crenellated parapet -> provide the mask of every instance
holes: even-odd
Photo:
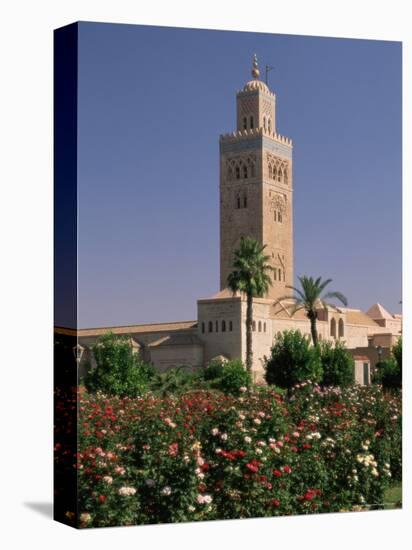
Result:
[[[283,136],[276,132],[270,132],[262,127],[258,128],[254,128],[234,131],[235,132],[222,134],[220,136],[220,142],[233,142],[243,138],[244,139],[248,139],[256,137],[266,137],[271,139],[277,142],[290,147],[293,147],[293,142],[290,138]]]

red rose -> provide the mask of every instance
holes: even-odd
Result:
[[[272,499],[271,502],[272,506],[277,507],[281,506],[280,505],[280,501],[277,499]]]
[[[284,465],[286,466],[283,466],[283,470],[285,473],[289,474],[293,471],[292,470],[288,465]]]
[[[98,499],[100,503],[104,503],[106,501],[107,497],[104,495],[100,495],[98,498]]]
[[[279,478],[280,476],[281,478],[282,474],[280,470],[278,469],[277,469],[273,470],[273,472],[274,476]]]

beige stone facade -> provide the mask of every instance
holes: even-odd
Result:
[[[265,244],[273,270],[273,283],[267,297],[253,301],[253,372],[255,380],[262,380],[264,358],[269,355],[276,335],[287,329],[297,329],[310,337],[310,324],[302,310],[291,316],[287,303],[277,300],[288,293],[286,285],[293,285],[293,168],[291,140],[278,134],[276,128],[276,97],[260,79],[255,59],[252,79],[237,94],[237,127],[234,132],[220,136],[220,291],[212,297],[197,300],[198,312],[196,321],[78,330],[77,335],[81,350],[80,370],[93,360],[91,348],[97,337],[107,331],[129,335],[134,348],[146,360],[152,362],[160,371],[182,365],[195,369],[203,367],[215,357],[246,359],[246,297],[232,294],[226,287],[228,275],[232,269],[233,254],[243,236],[250,236]],[[340,340],[351,350],[355,358],[355,375],[358,383],[369,383],[371,368],[381,356],[386,358],[402,331],[402,317],[388,312],[379,304],[375,304],[365,313],[358,309],[342,308],[319,310],[318,329],[320,339],[331,341]]]

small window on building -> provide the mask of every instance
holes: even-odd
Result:
[[[237,207],[239,210],[241,206],[241,202],[240,197],[237,197]]]
[[[277,271],[275,267],[274,272],[274,279],[276,282],[277,278]]]
[[[225,332],[226,330],[226,324],[225,320],[222,320],[222,329],[221,327],[222,332]]]
[[[262,324],[260,320],[258,323],[258,331],[261,332],[262,330]]]
[[[272,169],[272,165],[269,164],[268,170],[269,174],[269,178],[272,179],[272,171],[273,171]]]
[[[252,162],[251,167],[251,177],[255,177],[255,166]]]
[[[240,179],[240,167],[238,166],[236,166],[235,173],[236,179]]]
[[[271,120],[272,119],[268,118],[268,132],[271,133]]]
[[[273,172],[273,179],[276,180],[277,178],[277,169],[278,168],[274,167]]]
[[[201,327],[202,325],[202,333],[205,333],[205,324],[203,321]]]
[[[232,331],[233,329],[233,325],[232,321],[229,321],[229,331]]]
[[[282,221],[282,214],[279,210],[278,215],[278,222],[282,223],[283,219]]]
[[[266,130],[266,118],[264,115],[263,120],[263,125],[265,132]]]
[[[256,331],[256,321],[253,321],[252,326],[252,330],[255,331]]]
[[[245,116],[243,119],[243,129],[245,129],[246,131],[247,127],[247,119]]]
[[[254,117],[252,116],[250,116],[250,128],[253,129],[254,127]]]
[[[243,207],[246,208],[247,208],[247,196],[244,196],[243,203]]]
[[[282,170],[280,167],[277,175],[277,181],[280,182],[281,182],[282,178]]]
[[[278,277],[280,281],[282,279],[281,274],[281,270],[282,269],[278,268]]]
[[[283,175],[283,180],[286,185],[288,184],[288,179],[287,170],[285,167]]]
[[[246,165],[244,165],[243,168],[243,178],[246,179],[248,178],[248,170]]]
[[[344,335],[344,324],[343,319],[339,319],[338,326],[338,332],[339,338],[343,337]]]
[[[336,320],[333,318],[332,317],[330,324],[330,335],[334,338],[336,338]]]
[[[218,332],[219,330],[219,324],[217,320],[216,319],[215,326],[215,331]]]
[[[209,333],[213,332],[213,323],[210,321],[209,320],[208,327],[208,331]]]
[[[266,332],[266,322],[264,322],[263,327],[264,332]]]

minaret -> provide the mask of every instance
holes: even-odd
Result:
[[[272,286],[267,297],[274,300],[288,293],[284,286],[293,284],[293,210],[292,143],[290,139],[283,137],[276,132],[276,96],[260,78],[257,58],[255,53],[252,66],[252,78],[237,94],[237,130],[231,134],[221,135],[220,141],[220,289],[227,287],[227,278],[232,269],[234,251],[239,245],[241,237],[249,236],[266,245],[266,253],[270,258],[270,263],[274,269]]]

